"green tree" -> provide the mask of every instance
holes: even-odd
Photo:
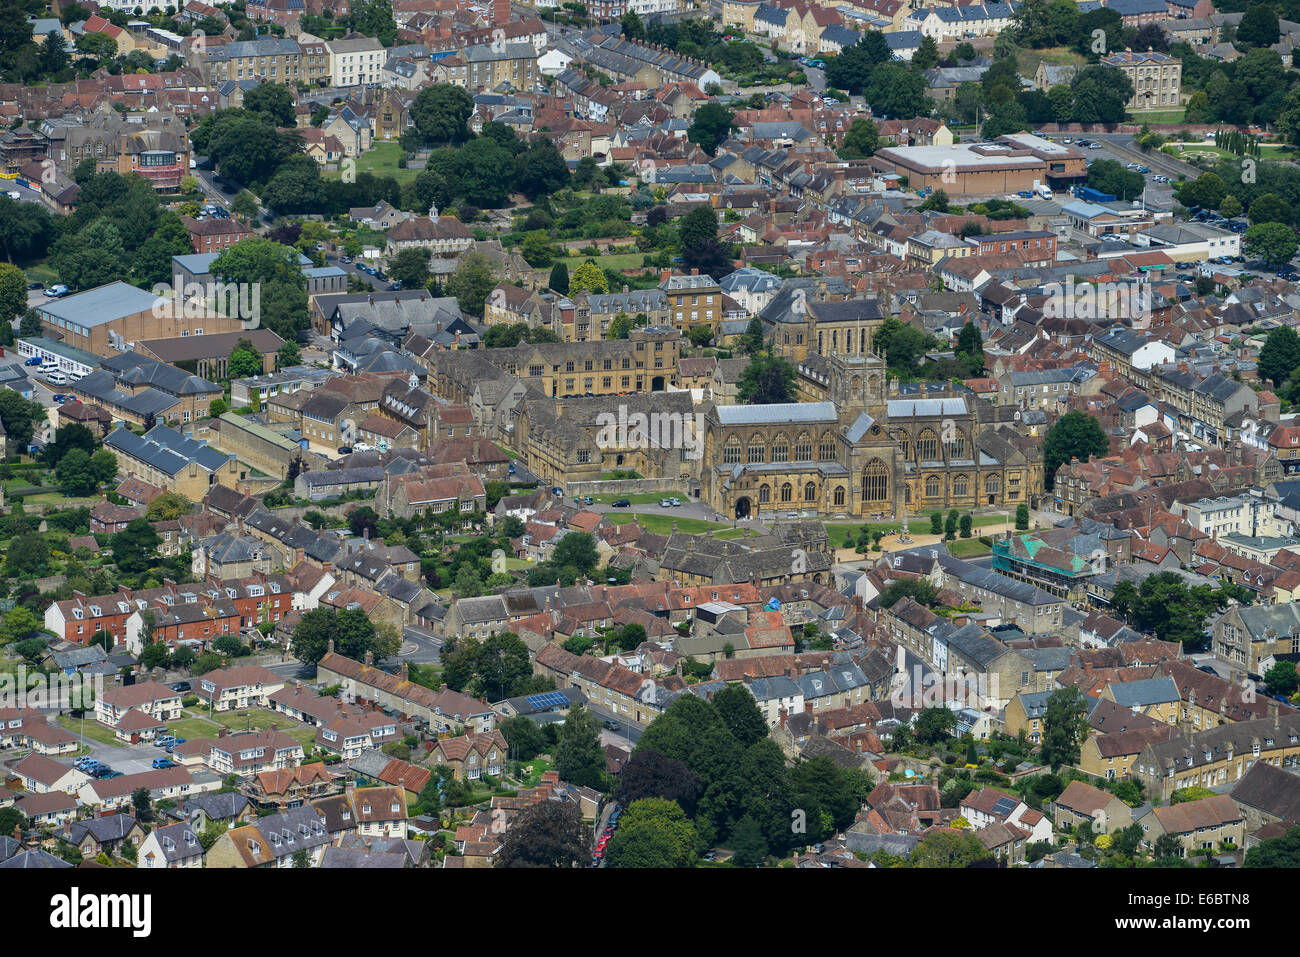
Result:
[[[532,675],[528,646],[514,633],[505,632],[487,637],[479,647],[476,663],[476,670],[490,701],[498,701],[518,693],[516,689],[519,684],[528,680]]]
[[[705,789],[701,779],[680,761],[667,757],[653,747],[637,747],[619,775],[615,798],[625,806],[644,798],[661,798],[677,802],[689,816],[694,816],[696,804]]]
[[[539,268],[545,268],[551,265],[556,257],[557,251],[550,237],[549,233],[545,230],[536,230],[526,233],[520,245],[520,252],[532,267]]]
[[[280,346],[277,353],[277,368],[285,369],[302,363],[302,354],[299,344],[294,339],[288,339]]]
[[[296,125],[296,121],[293,97],[285,84],[276,82],[263,82],[243,95],[243,109],[271,126],[292,127]]]
[[[124,530],[113,535],[111,545],[114,560],[120,570],[128,574],[137,574],[148,570],[158,560],[157,549],[161,540],[153,526],[146,518],[138,518],[131,521]]]
[[[390,263],[387,271],[391,278],[401,283],[405,289],[418,289],[425,286],[429,279],[430,252],[428,248],[409,247],[399,251]]]
[[[736,740],[746,747],[767,737],[768,733],[767,723],[759,709],[753,694],[743,684],[731,684],[714,694],[713,704]]]
[[[1048,700],[1044,721],[1040,755],[1042,761],[1051,765],[1053,773],[1063,766],[1072,766],[1078,763],[1081,744],[1088,734],[1087,709],[1087,700],[1077,686],[1072,685],[1054,691]]]
[[[1254,257],[1271,266],[1284,264],[1292,259],[1300,245],[1293,230],[1287,225],[1277,222],[1267,222],[1250,226],[1243,237],[1243,249],[1248,256]]]
[[[1025,530],[1029,529],[1030,511],[1027,503],[1021,503],[1017,506],[1015,522],[1015,526],[1017,530]]]
[[[470,138],[467,122],[474,109],[473,99],[467,90],[458,86],[446,84],[437,84],[421,90],[410,106],[409,113],[416,132],[424,143],[431,145],[462,144]]]
[[[694,862],[696,855],[696,836],[694,828],[679,805],[674,802],[658,798],[643,798],[627,806],[607,850],[607,864],[611,867],[666,868],[690,867]]]
[[[921,840],[911,854],[910,860],[913,867],[926,868],[964,868],[980,861],[990,859],[992,855],[975,835],[967,831],[947,830],[936,830],[929,833]]]
[[[1290,696],[1295,694],[1300,683],[1295,661],[1279,661],[1264,674],[1265,682],[1270,694]]]
[[[957,357],[966,363],[969,372],[972,377],[977,377],[984,371],[985,361],[982,336],[979,328],[975,323],[968,320],[964,325],[958,337],[956,352]]]
[[[1278,42],[1280,35],[1279,19],[1274,9],[1266,4],[1253,4],[1246,8],[1236,32],[1236,40],[1238,44],[1248,47],[1269,47]]]
[[[737,394],[740,403],[754,405],[788,403],[797,401],[797,371],[787,360],[764,352],[754,356],[742,372]]]
[[[530,805],[514,817],[505,833],[493,866],[501,868],[531,867],[536,868],[573,868],[586,863],[589,855],[590,833],[581,816],[577,802],[542,801]]]
[[[145,825],[151,824],[154,819],[154,809],[150,790],[146,787],[141,787],[134,790],[131,795],[132,803],[136,820]]]
[[[1109,443],[1105,433],[1095,417],[1080,409],[1062,415],[1049,431],[1044,442],[1044,459],[1045,463],[1044,484],[1049,490],[1053,487],[1056,471],[1062,465],[1077,457],[1081,461],[1087,461],[1090,456],[1103,456],[1109,451]]]
[[[604,271],[597,263],[589,259],[581,264],[574,270],[570,279],[569,295],[574,296],[581,292],[596,293],[604,294],[609,292],[609,281]]]
[[[245,378],[260,375],[264,370],[263,359],[261,355],[247,338],[240,338],[229,356],[227,371],[227,377],[231,379]]]
[[[737,345],[738,351],[752,356],[762,351],[764,344],[763,324],[761,318],[756,315],[749,322],[743,335]]]
[[[872,156],[879,145],[879,133],[876,124],[870,120],[859,116],[853,122],[844,137],[838,153],[841,159],[863,159]]]
[[[553,266],[548,283],[548,287],[559,295],[567,295],[569,291],[569,274],[567,266],[564,262],[558,262]]]
[[[7,325],[24,313],[27,307],[26,277],[19,268],[10,263],[0,263],[0,321]]]
[[[600,789],[604,787],[605,769],[605,755],[600,743],[599,727],[595,714],[578,704],[570,710],[561,729],[559,740],[554,753],[554,768],[562,780],[572,784]]]
[[[970,513],[965,513],[961,515],[959,522],[960,530],[960,537],[964,539],[969,539],[972,534],[973,519]]]
[[[1280,326],[1269,333],[1258,355],[1258,370],[1261,377],[1271,381],[1276,385],[1281,385],[1300,364],[1300,338],[1290,326]]]
[[[710,156],[714,155],[718,146],[731,133],[734,114],[719,103],[709,102],[698,108],[687,131],[687,139],[697,144]]]
[[[769,848],[767,840],[760,825],[753,816],[747,814],[737,824],[733,830],[729,842],[733,853],[732,862],[736,867],[753,867],[761,865],[769,853]]]
[[[446,282],[446,295],[456,298],[459,308],[466,313],[479,318],[483,317],[485,302],[496,284],[496,280],[492,273],[490,261],[483,254],[475,252],[464,257],[459,268]]]
[[[682,217],[679,224],[679,236],[683,246],[692,246],[711,239],[716,240],[718,233],[717,215],[708,203],[695,206]]]
[[[1268,223],[1276,223],[1287,224],[1291,223],[1294,217],[1294,212],[1290,204],[1273,193],[1264,193],[1257,197],[1250,205],[1248,217],[1251,224]],[[1222,203],[1219,211],[1222,212]]]
[[[245,288],[258,290],[256,315],[250,317],[287,340],[297,338],[297,333],[308,326],[306,279],[302,271],[297,250],[260,236],[254,236],[237,243],[223,251],[213,262],[210,269],[214,277],[223,283],[246,284]],[[261,372],[260,358],[256,372]]]
[[[1250,868],[1300,868],[1300,826],[1292,826],[1285,834],[1260,841],[1257,845],[1247,850],[1243,866]]]
[[[917,740],[925,744],[937,744],[949,738],[956,726],[956,715],[949,708],[942,706],[924,708],[916,718],[914,732]]]
[[[96,471],[92,465],[90,456],[81,449],[77,448],[71,450],[64,455],[55,470],[56,477],[66,493],[77,496],[88,496],[96,491],[99,483]]]

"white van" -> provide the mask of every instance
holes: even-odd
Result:
[[[68,382],[68,378],[66,374],[60,371],[57,370],[46,373],[45,377],[50,384],[63,385]]]

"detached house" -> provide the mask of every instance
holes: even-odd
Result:
[[[429,764],[443,764],[452,768],[456,780],[477,781],[483,776],[500,777],[504,769],[507,752],[506,742],[500,731],[494,731],[438,740],[429,755]]]

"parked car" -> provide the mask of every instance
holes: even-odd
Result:
[[[66,394],[56,393],[52,395],[53,401],[57,404],[63,404],[68,397]]]
[[[85,756],[78,759],[74,764],[74,768],[90,773],[101,766],[101,762],[93,757]]]
[[[156,747],[163,747],[168,745],[174,743],[175,739],[172,735],[168,734],[158,736],[152,744]]]
[[[117,772],[107,765],[99,765],[91,775],[98,780],[102,780],[117,776],[120,776],[121,772]]]
[[[176,767],[175,762],[168,758],[154,758],[150,766],[154,769],[167,769]]]
[[[626,499],[620,499],[612,502],[612,507],[619,508],[626,508],[631,506],[630,500]]]
[[[170,690],[177,692],[186,692],[192,690],[192,684],[188,681],[180,681],[170,685]]]
[[[660,499],[658,503],[660,507],[671,507],[671,501],[667,499]]]
[[[33,356],[25,361],[24,364],[26,366],[38,366],[42,364],[41,357],[37,356]]]
[[[618,722],[607,718],[603,723],[604,728],[608,730],[615,731],[620,730],[621,726]]]
[[[678,507],[682,504],[679,498],[673,497],[669,500],[672,507]]]
[[[40,290],[44,288],[44,284],[38,281],[34,281],[29,283],[27,287],[29,291]]]

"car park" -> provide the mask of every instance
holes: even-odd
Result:
[[[99,780],[106,779],[120,773],[114,771],[109,765],[101,764],[91,772],[91,776]]]

